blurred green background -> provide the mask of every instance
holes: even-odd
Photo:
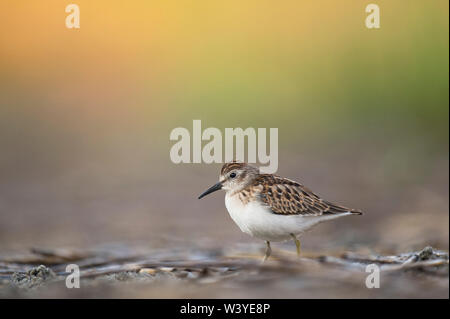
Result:
[[[300,181],[328,199],[366,211],[364,217],[322,225],[304,244],[305,249],[333,249],[334,245],[365,245],[383,250],[423,248],[424,243],[448,249],[448,160],[449,48],[448,1],[376,1],[381,10],[381,29],[368,29],[364,26],[366,1],[267,1],[98,1],[78,0],[81,12],[81,29],[65,29],[65,3],[58,1],[24,1],[4,0],[0,6],[0,249],[16,249],[32,246],[83,246],[112,241],[150,242],[155,236],[186,239],[203,238],[233,244],[253,241],[240,232],[227,215],[221,194],[198,202],[196,196],[216,181],[220,165],[190,164],[175,165],[169,161],[170,131],[179,126],[191,128],[193,119],[201,119],[203,127],[279,127],[279,173]]]

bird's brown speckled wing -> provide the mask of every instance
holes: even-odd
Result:
[[[329,214],[337,214],[349,212],[361,215],[360,211],[351,209],[331,203],[322,199],[304,186],[292,180],[269,174],[262,174],[254,181],[253,186],[260,189],[259,196],[262,201],[271,208],[272,212],[276,214],[289,215],[294,215],[317,216]]]

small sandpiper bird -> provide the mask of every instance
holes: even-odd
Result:
[[[230,216],[243,232],[266,241],[267,247],[263,261],[267,260],[271,253],[270,241],[277,242],[293,239],[296,245],[298,257],[300,254],[300,245],[299,236],[321,222],[349,215],[362,215],[361,211],[348,208],[331,203],[321,198],[303,185],[294,181],[271,174],[260,174],[259,169],[242,162],[231,162],[223,165],[218,182],[200,195],[199,199],[222,188],[226,191],[225,204]]]

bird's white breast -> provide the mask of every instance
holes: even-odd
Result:
[[[230,195],[228,192],[225,197],[225,204],[230,216],[243,232],[255,237],[265,240],[272,241],[283,241],[291,239],[291,234],[300,235],[322,221],[336,218],[348,214],[346,213],[337,215],[319,216],[285,215],[275,214],[259,200],[254,200],[244,204],[239,198],[238,194]]]
[[[248,215],[246,212],[248,207],[240,200],[238,195],[230,195],[228,192],[225,197],[225,204],[230,216],[233,220],[239,227],[241,231],[250,235],[251,234],[248,228]]]

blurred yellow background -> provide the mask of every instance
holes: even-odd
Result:
[[[66,29],[64,7],[72,1],[28,1],[2,0],[0,9],[0,249],[37,245],[86,245],[100,242],[136,240],[148,241],[156,235],[189,238],[206,237],[233,243],[251,240],[241,233],[227,216],[221,194],[199,203],[195,196],[216,181],[220,165],[172,164],[169,157],[169,132],[179,125],[191,129],[193,119],[200,119],[205,127],[279,127],[279,174],[299,180],[327,198],[366,211],[364,219],[339,222],[325,226],[311,237],[309,248],[327,243],[322,234],[331,234],[330,242],[344,237],[343,245],[358,242],[413,248],[432,243],[448,249],[448,158],[449,48],[448,1],[372,1],[381,7],[381,28],[369,30],[364,26],[366,1],[208,1],[125,1],[77,0],[81,15],[81,29]]]

